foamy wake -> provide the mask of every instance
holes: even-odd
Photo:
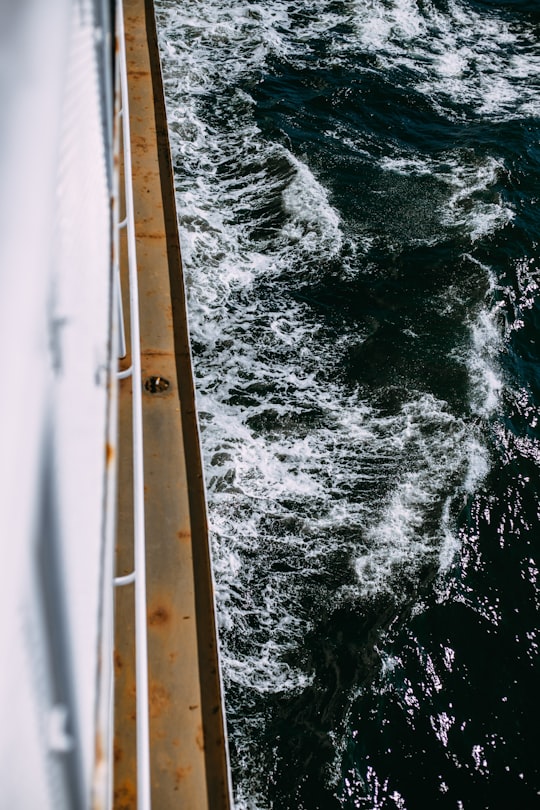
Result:
[[[474,110],[474,115],[494,119],[539,115],[540,103],[534,80],[540,69],[540,51],[534,32],[525,30],[505,20],[503,15],[481,11],[459,0],[449,0],[444,11],[428,0],[420,4],[415,0],[396,0],[388,4],[376,0],[354,0],[352,6],[353,42],[360,52],[373,52],[383,68],[408,68],[414,76],[409,84],[441,107],[445,113],[449,113],[448,101],[453,105],[455,116],[465,115],[465,107]]]
[[[249,87],[257,83],[271,56],[295,61],[305,57],[321,39],[327,43],[329,65],[371,49],[382,66],[408,65],[415,72],[417,89],[438,104],[465,102],[487,117],[538,112],[538,95],[529,82],[540,67],[539,53],[501,18],[476,13],[466,4],[451,0],[445,15],[427,2],[367,0],[349,2],[347,19],[327,9],[327,3],[267,2],[197,0],[187,6],[168,0],[159,0],[158,16],[177,189],[207,486],[225,681],[242,692],[244,704],[229,706],[238,754],[247,782],[239,785],[238,807],[266,806],[246,786],[257,761],[249,730],[265,721],[255,702],[263,695],[301,691],[315,676],[298,656],[305,634],[313,625],[320,600],[356,600],[410,593],[426,565],[441,569],[450,565],[458,545],[453,529],[456,503],[476,487],[490,464],[479,430],[435,397],[417,390],[391,415],[382,413],[333,372],[350,339],[360,343],[367,336],[346,331],[334,340],[299,298],[292,298],[284,280],[309,272],[314,282],[331,260],[341,261],[345,243],[352,244],[320,178],[284,145],[264,138],[255,120]],[[473,252],[476,240],[508,223],[514,213],[490,192],[504,168],[496,158],[477,159],[461,151],[434,158],[397,155],[379,162],[384,172],[433,175],[446,190],[440,213],[441,230],[465,229]],[[482,305],[467,313],[470,341],[463,362],[470,372],[472,412],[485,419],[496,410],[502,384],[496,360],[502,338],[489,267],[482,267],[488,292]],[[333,569],[347,581],[327,589],[320,584]],[[524,281],[524,301],[533,280]],[[343,258],[343,274],[352,272]]]

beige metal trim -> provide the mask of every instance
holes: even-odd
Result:
[[[203,484],[171,164],[152,0],[125,0],[125,16],[140,306],[143,389],[143,412],[147,570],[152,807],[156,810],[175,808],[219,810],[230,806],[227,759],[217,652],[212,581]],[[118,810],[136,808],[135,693],[133,638],[133,586],[127,586],[116,591],[115,696],[115,768],[114,807]],[[119,493],[117,555],[117,575],[132,571],[131,444],[130,440],[131,380],[120,381]]]

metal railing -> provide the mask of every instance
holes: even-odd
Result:
[[[124,176],[125,217],[119,221],[119,194],[116,195],[114,231],[115,235],[116,272],[115,285],[120,318],[119,357],[126,356],[126,346],[121,297],[119,258],[119,230],[126,229],[129,295],[130,341],[131,364],[128,368],[117,373],[119,381],[131,377],[132,388],[133,490],[134,570],[127,575],[114,577],[114,585],[118,587],[135,583],[135,646],[137,769],[137,810],[151,810],[149,731],[148,659],[144,490],[142,400],[139,304],[133,193],[126,49],[122,0],[118,0],[116,9],[118,48],[117,71],[121,98],[118,122],[122,137]]]

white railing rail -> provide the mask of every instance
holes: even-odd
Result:
[[[118,70],[121,102],[118,120],[122,135],[125,206],[125,217],[119,221],[119,198],[115,207],[115,239],[118,248],[120,229],[126,228],[129,293],[130,339],[131,366],[127,369],[117,373],[120,380],[131,377],[132,389],[133,481],[134,571],[124,576],[117,576],[114,581],[115,587],[135,584],[135,642],[137,769],[137,810],[151,810],[151,796],[149,734],[148,663],[145,530],[141,362],[139,304],[132,172],[127,70],[123,7],[122,0],[117,1]],[[124,331],[121,321],[119,357],[126,355]],[[116,283],[119,314],[122,314],[120,284]],[[116,275],[119,283],[119,265]],[[118,260],[119,249],[115,252]]]

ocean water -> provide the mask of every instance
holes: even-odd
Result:
[[[169,118],[209,508],[235,803],[238,810],[460,809],[540,808],[539,728],[540,556],[540,345],[540,7],[536,0],[473,0],[157,0],[157,14]]]

